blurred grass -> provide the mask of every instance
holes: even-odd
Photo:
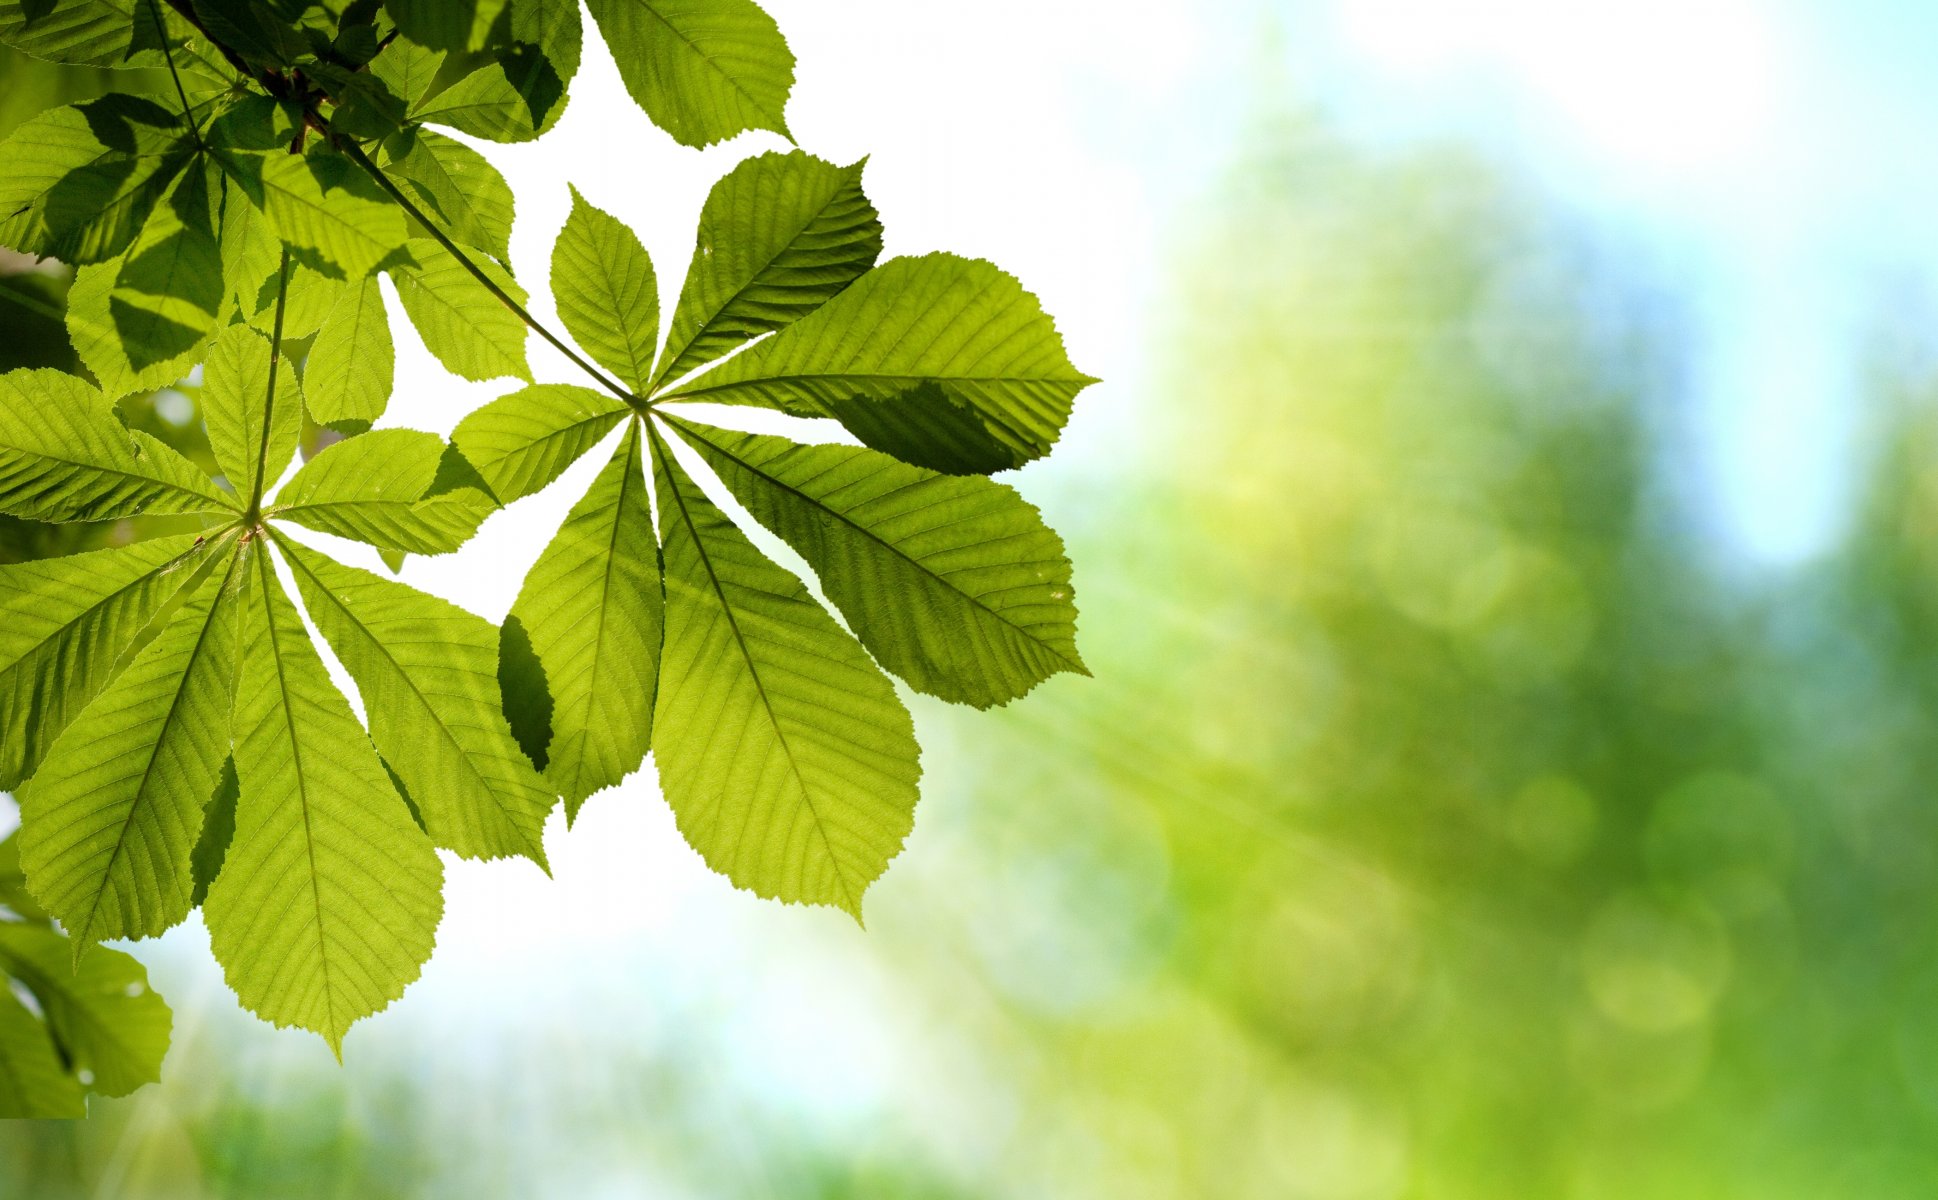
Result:
[[[1060,681],[994,716],[919,710],[931,763],[920,860],[900,863],[871,907],[870,961],[916,1038],[918,1060],[850,1118],[820,1113],[801,1081],[726,1071],[705,1010],[670,1012],[674,1037],[633,1042],[560,1024],[453,1064],[454,1045],[383,1043],[375,1089],[246,1054],[200,1018],[185,1022],[165,1084],[78,1125],[0,1128],[0,1194],[289,1196],[520,1195],[1359,1198],[1916,1197],[1938,1192],[1938,987],[1931,916],[1938,905],[1938,415],[1920,371],[1882,361],[1872,401],[1879,453],[1855,532],[1838,554],[1783,577],[1744,582],[1697,533],[1663,438],[1690,346],[1674,311],[1622,258],[1457,150],[1361,154],[1292,119],[1268,123],[1181,243],[1147,378],[1092,397],[1144,424],[1146,456],[1099,478],[1046,475],[1073,550],[1093,681]]]

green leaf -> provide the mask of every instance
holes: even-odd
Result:
[[[247,323],[265,337],[274,337],[279,294],[286,286],[287,294],[283,298],[283,336],[286,342],[312,335],[319,330],[351,284],[331,277],[307,265],[292,254],[286,283],[281,272],[281,247],[279,242],[271,268],[256,290],[252,313],[246,317]]]
[[[1014,490],[986,479],[936,474],[866,449],[836,445],[802,446],[780,438],[736,433],[675,420],[669,423],[697,450],[751,514],[803,556],[861,641],[881,664],[923,692],[979,707],[1007,703],[1061,670],[1088,674],[1076,649],[1071,570],[1060,540]]]
[[[369,276],[344,288],[321,327],[306,362],[302,389],[314,421],[335,428],[366,428],[384,414],[394,381],[394,347],[377,277]]]
[[[450,253],[430,239],[414,239],[404,245],[415,264],[390,269],[403,307],[427,348],[448,371],[477,382],[506,375],[530,381],[525,351],[525,327],[517,315],[485,287]],[[522,305],[528,296],[505,269],[487,258],[476,264],[501,289]]]
[[[172,384],[187,374],[215,331],[224,303],[223,269],[215,213],[222,180],[204,163],[189,166],[137,237],[118,258],[80,268],[68,297],[67,323],[71,342],[81,359],[111,398]]]
[[[701,215],[696,245],[653,386],[677,379],[759,335],[785,327],[820,306],[873,266],[882,246],[882,227],[860,184],[864,161],[842,168],[798,151],[785,154],[767,153],[742,162],[712,188]]]
[[[362,693],[376,747],[404,781],[434,843],[470,858],[528,857],[544,868],[543,825],[555,798],[518,747],[502,713],[497,679],[498,631],[487,622],[447,602],[371,573],[344,566],[280,536],[277,542],[293,570],[308,610]]]
[[[124,94],[111,94],[80,104],[53,109],[24,123],[0,147],[0,245],[77,264],[96,263],[116,256],[128,246],[194,151],[179,116],[151,100]]]
[[[86,1116],[85,1094],[79,1082],[64,1069],[50,1033],[6,987],[0,985],[0,1119],[80,1119]]]
[[[0,0],[0,42],[40,59],[74,65],[112,68],[155,65],[158,57],[151,49],[154,31],[136,20],[136,8],[146,0]]]
[[[628,405],[605,392],[572,385],[543,384],[526,387],[495,400],[465,416],[453,433],[452,441],[483,478],[500,503],[507,504],[545,488],[632,412]]]
[[[198,537],[178,535],[121,547],[0,567],[0,788],[12,788],[34,772],[56,738],[113,676],[118,661],[157,612],[193,574],[201,556]]]
[[[455,455],[437,435],[402,429],[375,430],[334,444],[310,460],[283,488],[269,514],[319,531],[357,540],[382,548],[432,555],[451,552],[468,540],[496,506],[481,488],[454,481],[446,465]],[[467,463],[461,474],[472,476]]]
[[[76,377],[52,369],[26,369],[0,374],[0,513],[41,521],[100,521],[144,514],[231,513],[239,506],[180,454],[147,434],[127,429],[98,391]]]
[[[566,99],[565,79],[538,47],[517,45],[498,51],[493,59],[413,109],[414,119],[446,125],[470,135],[498,142],[520,142],[534,139],[550,129],[564,111]]]
[[[403,36],[397,36],[369,63],[368,70],[385,83],[393,93],[410,105],[415,106],[430,89],[444,61],[444,53],[421,45]]]
[[[482,47],[493,24],[506,5],[506,0],[387,0],[386,7],[402,34],[421,45],[442,51],[457,51]]]
[[[309,52],[310,44],[299,25],[307,5],[299,0],[193,0],[193,8],[214,40],[227,46],[252,63],[279,68],[295,64]]]
[[[225,174],[220,229],[225,313],[248,321],[258,314],[265,282],[276,277],[280,268],[282,246],[267,218],[251,201],[239,182]]]
[[[21,857],[32,890],[80,946],[108,939],[153,937],[187,918],[194,888],[191,859],[201,833],[204,815],[229,754],[231,707],[238,631],[233,554],[215,586],[203,586],[58,738],[21,798]]]
[[[794,78],[794,57],[773,20],[753,0],[588,0],[589,8],[611,50],[628,91],[650,118],[684,146],[705,146],[750,129],[768,129],[790,138],[783,113]]]
[[[552,290],[561,319],[575,341],[637,395],[645,393],[658,340],[658,289],[652,263],[636,235],[620,221],[585,201],[574,187],[572,212],[554,247],[551,265]]]
[[[562,84],[569,84],[581,64],[583,33],[578,0],[512,0],[510,32],[515,41],[538,47]]]
[[[417,827],[348,704],[331,682],[301,622],[255,542],[243,570],[243,647],[235,710],[238,738],[234,753],[240,786],[235,834],[203,907],[214,953],[243,1006],[279,1026],[294,1025],[318,1032],[339,1054],[343,1035],[356,1020],[387,1007],[417,975],[431,953],[442,908],[442,866],[427,836]]]
[[[862,893],[900,849],[912,826],[920,770],[911,719],[882,672],[790,573],[765,558],[700,491],[654,434],[665,581],[665,634],[652,742],[661,780],[682,832],[710,866],[763,897],[836,906],[860,919]]]
[[[891,260],[865,275],[820,308],[773,337],[666,394],[672,397],[767,406],[800,415],[837,417],[867,444],[913,464],[951,473],[980,473],[1021,464],[1048,453],[1069,417],[1074,396],[1095,380],[1072,368],[1053,322],[1014,278],[985,261],[935,254]],[[938,440],[933,425],[938,421],[956,436]]]
[[[200,400],[212,450],[218,464],[241,496],[259,497],[273,490],[295,454],[302,427],[302,398],[293,368],[286,358],[273,354],[271,341],[248,326],[230,326],[215,340],[205,365]],[[275,397],[269,413],[264,413],[273,369]],[[265,440],[264,416],[271,419]]]
[[[445,233],[462,244],[478,247],[502,263],[509,263],[509,242],[514,212],[513,193],[497,170],[477,151],[433,130],[411,128],[386,138],[384,149],[393,179],[414,194],[414,198],[438,218]]]
[[[301,156],[278,150],[258,151],[228,147],[217,158],[246,195],[265,214],[277,236],[305,263],[334,278],[358,280],[393,256],[407,237],[405,214],[358,166],[317,140]]]
[[[547,777],[563,792],[569,821],[590,794],[619,782],[640,765],[652,743],[652,721],[663,621],[657,543],[642,465],[641,433],[635,422],[614,455],[529,572],[506,623],[516,623],[540,670],[536,676],[513,681],[513,686],[546,689],[551,699],[550,739],[545,752]]]
[[[51,930],[0,921],[0,968],[24,984],[39,1004],[48,1028],[73,1069],[90,1073],[89,1089],[107,1096],[126,1096],[145,1084],[157,1081],[171,1031],[172,1015],[160,996],[149,988],[145,969],[136,959],[117,951],[100,948],[75,962],[68,939]]]
[[[29,922],[44,923],[51,918],[26,889],[24,873],[19,864],[19,834],[17,828],[15,833],[0,841],[0,907]]]

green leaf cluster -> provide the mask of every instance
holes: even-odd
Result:
[[[945,254],[888,259],[861,173],[794,150],[748,157],[713,187],[671,312],[640,238],[578,194],[549,264],[563,337],[533,319],[511,258],[514,195],[483,154],[432,125],[497,142],[536,138],[557,121],[585,46],[577,0],[0,0],[0,44],[60,62],[167,68],[174,95],[111,95],[43,113],[0,145],[0,244],[75,265],[65,323],[88,378],[45,368],[0,374],[0,515],[42,522],[102,522],[165,514],[200,530],[0,568],[0,786],[19,796],[22,824],[0,876],[15,915],[59,922],[72,981],[128,971],[99,941],[155,936],[200,909],[228,981],[251,1012],[340,1043],[351,1025],[399,997],[430,955],[442,909],[442,851],[546,863],[542,827],[562,797],[567,818],[653,757],[681,832],[709,865],[758,895],[862,913],[862,896],[911,833],[920,767],[912,719],[895,685],[980,708],[1012,701],[1059,671],[1082,672],[1069,560],[1034,507],[988,475],[1047,455],[1088,383],[1034,297],[992,264]],[[750,0],[588,0],[628,89],[654,122],[689,146],[760,128],[782,134],[795,62],[773,21]],[[611,455],[533,565],[503,625],[325,554],[297,530],[363,543],[388,562],[458,551],[494,511],[545,488],[602,444]],[[71,1112],[82,1070],[100,1091],[151,1076],[89,1044],[21,966],[41,1012],[0,1017],[0,1085]],[[522,385],[463,419],[451,438],[389,426],[396,309],[453,375]],[[183,381],[199,363],[204,466],[122,420],[122,397]],[[835,440],[807,443],[717,426],[693,402],[818,420]],[[525,351],[532,330],[563,352],[596,386],[535,380]],[[743,513],[807,563],[818,595],[735,522]],[[354,684],[355,703],[331,681],[312,626]],[[13,972],[12,928],[0,922],[0,967]]]
[[[909,834],[920,771],[911,722],[888,674],[925,693],[980,707],[1009,702],[1058,671],[1081,672],[1069,565],[1059,539],[1012,489],[987,479],[969,448],[1001,447],[1009,466],[1047,453],[1087,378],[1071,367],[1054,326],[1017,282],[987,263],[942,254],[877,263],[883,231],[861,187],[861,164],[841,168],[797,151],[745,160],[711,190],[693,256],[662,342],[654,268],[633,232],[579,196],[553,252],[551,285],[561,319],[580,347],[618,383],[617,394],[545,383],[508,394],[465,418],[452,438],[502,504],[542,489],[617,427],[625,427],[610,458],[529,573],[504,627],[503,690],[520,739],[574,814],[590,794],[620,781],[651,752],[682,832],[712,867],[764,897],[837,906],[860,918],[861,896]],[[700,424],[677,403],[716,400],[840,422],[865,445],[808,444]],[[731,521],[715,496],[721,490],[807,561],[846,628]],[[711,492],[692,473],[703,464],[719,486]]]

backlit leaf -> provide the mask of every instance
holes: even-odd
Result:
[[[467,379],[482,381],[505,375],[530,380],[525,351],[525,325],[503,302],[473,276],[451,253],[430,239],[414,239],[404,246],[415,265],[395,267],[390,271],[404,309],[426,346],[446,369]],[[479,257],[476,264],[502,290],[522,305],[527,294],[499,264]]]
[[[524,388],[493,401],[463,418],[451,439],[486,482],[502,505],[543,489],[632,412],[629,406],[606,392],[570,385],[541,384]]]
[[[0,788],[12,788],[35,771],[54,740],[112,678],[118,661],[155,614],[193,574],[202,554],[193,535],[178,535],[115,548],[0,567]]]
[[[702,211],[696,243],[654,386],[680,377],[761,334],[784,327],[821,305],[874,265],[881,248],[882,226],[861,188],[862,162],[841,168],[798,151],[786,154],[768,153],[743,161],[713,187]]]
[[[343,1035],[356,1020],[387,1007],[417,976],[432,950],[442,907],[442,866],[426,834],[416,825],[348,704],[331,682],[292,603],[284,595],[257,542],[245,549],[242,653],[235,710],[239,793],[235,834],[203,907],[214,953],[242,1004],[271,1023],[313,1029],[339,1051]]]
[[[783,112],[794,80],[794,57],[776,24],[753,0],[588,0],[588,5],[610,49],[628,91],[650,118],[683,145],[705,146],[750,129],[767,129],[789,137]]]
[[[522,855],[544,866],[542,827],[555,798],[514,741],[501,709],[497,680],[498,632],[489,623],[447,602],[370,573],[345,566],[299,544],[278,539],[312,618],[357,684],[368,714],[371,739],[406,785],[433,841],[466,857],[489,858]]]
[[[639,766],[652,743],[652,722],[663,620],[658,553],[642,460],[642,440],[636,423],[528,574],[507,620],[533,656],[539,670],[512,681],[512,687],[545,691],[551,699],[550,736],[544,754],[546,775],[564,795],[569,819],[590,794],[617,783]]]
[[[1059,539],[1012,489],[982,478],[940,475],[863,448],[835,445],[810,446],[674,421],[670,424],[695,448],[754,517],[785,540],[815,569],[825,591],[875,658],[920,691],[980,707],[1008,702],[1059,671],[1087,673],[1076,650],[1070,567]]]
[[[912,826],[920,767],[910,718],[886,677],[793,576],[764,557],[701,492],[655,436],[655,460],[665,575],[665,633],[652,742],[660,777],[682,832],[712,868],[763,897],[836,906],[860,918],[862,893],[900,849]]]
[[[83,944],[109,939],[153,937],[185,919],[194,889],[190,858],[201,834],[203,817],[229,754],[231,701],[237,650],[237,603],[232,554],[229,567],[217,571],[61,735],[21,797],[22,861],[30,885],[71,936]]]
[[[668,392],[668,396],[773,407],[800,415],[837,417],[867,444],[913,464],[951,473],[979,473],[1019,465],[1048,453],[1069,416],[1075,395],[1094,381],[1071,366],[1053,322],[1014,278],[984,261],[935,254],[891,260],[863,276],[820,308],[773,337]],[[939,442],[933,427],[939,420],[960,436]]]
[[[617,219],[586,202],[574,188],[571,214],[554,247],[551,266],[552,289],[560,317],[575,341],[633,392],[643,393],[649,380],[658,338],[658,290],[652,263],[636,235]]]

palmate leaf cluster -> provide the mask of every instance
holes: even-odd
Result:
[[[466,858],[544,858],[543,823],[562,797],[567,815],[653,758],[682,833],[709,865],[758,895],[861,912],[861,897],[911,832],[920,766],[911,718],[891,682],[978,708],[1011,701],[1058,671],[1081,672],[1069,565],[1059,539],[1014,490],[985,477],[1047,454],[1086,385],[1033,296],[991,264],[944,254],[881,261],[882,229],[861,174],[794,149],[747,158],[712,188],[677,302],[662,321],[656,271],[633,231],[577,194],[549,266],[563,337],[532,320],[511,259],[512,191],[479,151],[432,126],[501,142],[538,136],[557,121],[587,36],[577,1],[0,0],[0,43],[61,62],[169,68],[175,95],[110,95],[42,114],[0,145],[0,244],[75,264],[67,328],[90,379],[50,369],[0,374],[0,514],[51,523],[173,515],[200,530],[0,569],[0,785],[19,796],[21,894],[71,938],[74,980],[112,958],[94,942],[158,935],[199,907],[228,981],[251,1012],[340,1041],[353,1023],[399,997],[431,953],[442,908],[440,848]],[[691,146],[760,128],[782,134],[794,62],[776,26],[750,0],[589,0],[629,91],[656,124]],[[364,542],[389,562],[457,551],[493,512],[545,487],[604,443],[611,456],[533,565],[503,626],[309,546],[298,529]],[[464,419],[450,439],[386,425],[395,357],[382,278],[426,346],[454,375],[523,384]],[[120,419],[117,401],[197,369],[213,474]],[[765,408],[844,429],[852,442],[807,444],[704,424],[686,402]],[[831,609],[757,547],[721,506],[728,497],[808,563]],[[534,380],[524,351],[528,326],[558,345],[593,385]],[[362,717],[325,669],[311,624],[354,683]],[[43,998],[55,1063],[82,1062]]]

